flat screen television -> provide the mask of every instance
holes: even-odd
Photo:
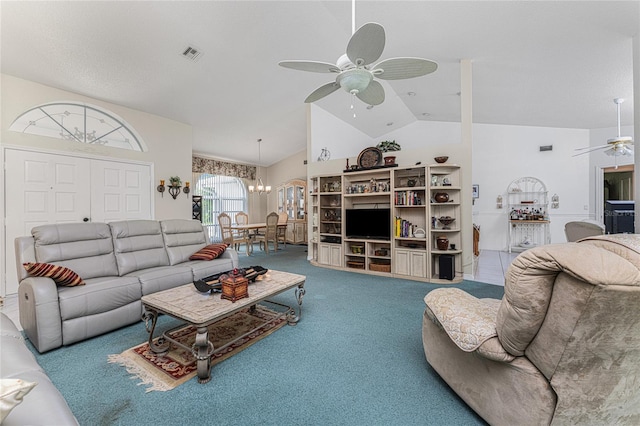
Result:
[[[362,209],[346,209],[345,214],[345,234],[347,238],[391,240],[391,210],[388,208],[364,208]]]

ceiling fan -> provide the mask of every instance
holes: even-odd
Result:
[[[346,53],[339,58],[336,64],[315,61],[293,60],[279,62],[280,66],[297,70],[321,73],[331,73],[336,74],[335,80],[324,85],[315,90],[305,99],[305,103],[311,103],[323,98],[341,88],[365,103],[371,105],[379,105],[384,101],[385,97],[384,87],[375,79],[390,80],[407,79],[421,76],[434,72],[438,67],[437,63],[426,59],[410,57],[402,57],[387,59],[373,65],[381,56],[385,45],[385,32],[383,26],[377,23],[371,22],[365,24],[352,34],[347,46]]]
[[[613,138],[607,140],[607,144],[594,147],[588,147],[576,149],[576,151],[582,151],[572,156],[577,156],[599,150],[606,149],[605,154],[616,157],[621,156],[632,156],[634,153],[633,148],[633,141],[632,137],[626,136],[621,136],[620,111],[620,105],[624,102],[624,98],[615,98],[614,101],[617,107],[617,137]]]

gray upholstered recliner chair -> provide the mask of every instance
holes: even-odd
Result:
[[[600,235],[604,234],[605,230],[602,226],[596,223],[584,221],[573,221],[565,224],[565,235],[568,242],[575,242],[583,238]]]
[[[423,344],[427,361],[460,397],[491,425],[545,425],[549,424],[588,425],[640,425],[640,235],[619,234],[586,238],[580,242],[541,246],[524,251],[512,263],[507,273],[503,300],[478,299],[456,288],[441,288],[431,291],[425,298],[426,308],[423,320]]]

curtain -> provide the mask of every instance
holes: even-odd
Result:
[[[193,156],[192,159],[192,172],[197,173],[205,173],[213,175],[218,175],[236,177],[246,179],[252,181],[256,179],[256,167],[254,166],[233,163],[201,157]]]

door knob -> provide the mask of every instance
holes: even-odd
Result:
[[[88,222],[89,220],[89,218],[85,217],[84,219],[83,217],[83,222]]]

